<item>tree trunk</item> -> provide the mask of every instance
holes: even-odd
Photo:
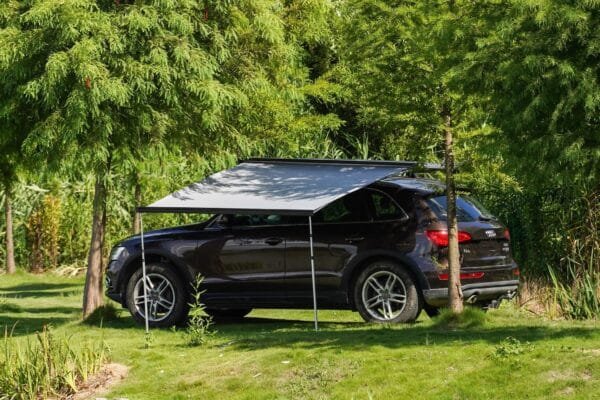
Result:
[[[460,260],[458,240],[458,226],[456,212],[456,195],[454,178],[453,174],[454,170],[453,138],[452,125],[452,119],[450,110],[443,111],[444,120],[445,140],[445,161],[446,183],[447,209],[448,251],[448,257],[449,279],[448,283],[449,299],[449,308],[453,313],[458,314],[463,311],[463,296],[461,288],[460,273]]]
[[[13,223],[12,216],[12,193],[11,188],[9,184],[5,184],[5,212],[6,230],[5,234],[6,244],[6,268],[8,274],[12,274],[16,272],[16,267],[14,251]]]
[[[88,257],[88,262],[84,292],[83,303],[83,314],[84,318],[88,316],[96,309],[103,304],[103,286],[102,282],[103,274],[103,253],[105,229],[106,217],[106,189],[104,181],[105,173],[99,173],[96,178],[93,208],[92,233],[91,242]]]
[[[132,230],[133,230],[133,234],[139,234],[141,229],[140,224],[140,216],[137,211],[137,207],[141,206],[141,186],[139,182],[138,176],[136,174],[136,180],[134,188],[135,210],[134,210]]]

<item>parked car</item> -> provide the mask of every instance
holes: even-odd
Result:
[[[443,184],[438,181],[420,178],[397,177],[383,180],[346,196],[325,207],[313,217],[317,301],[319,309],[349,309],[357,311],[367,322],[413,322],[423,309],[431,316],[448,302],[446,203]],[[272,215],[216,215],[202,223],[153,231],[144,234],[149,293],[148,312],[150,326],[169,326],[181,322],[187,315],[193,282],[199,273],[204,277],[202,298],[207,313],[215,317],[243,317],[254,308],[313,308],[307,217]],[[465,301],[484,308],[495,307],[502,299],[514,297],[518,286],[519,270],[511,256],[509,231],[501,223],[474,200],[465,195],[457,198],[462,288]],[[139,234],[118,243],[112,250],[106,276],[107,296],[127,307],[137,322],[144,322],[144,303]]]

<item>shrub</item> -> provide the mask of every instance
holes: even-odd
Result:
[[[90,343],[79,348],[72,347],[68,339],[55,337],[50,328],[46,326],[43,331],[36,334],[36,340],[19,341],[11,337],[8,331],[5,331],[4,348],[0,358],[0,399],[35,399],[55,397],[64,397],[76,392],[80,384],[87,380],[90,375],[98,372],[100,368],[108,359],[108,349],[103,342]]]
[[[516,338],[512,337],[507,337],[500,343],[496,346],[493,354],[491,355],[495,358],[500,359],[510,359],[520,355],[531,349],[532,346],[527,342],[522,344],[521,341]]]
[[[59,236],[61,212],[61,202],[58,197],[51,195],[46,195],[30,215],[27,222],[27,235],[30,252],[30,268],[32,272],[41,272],[47,268],[54,268],[58,265],[59,243]]]

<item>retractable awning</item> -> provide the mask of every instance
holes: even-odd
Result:
[[[312,276],[315,329],[318,329],[315,276],[312,237],[312,216],[325,206],[346,195],[392,175],[404,172],[415,167],[415,162],[399,161],[336,160],[302,159],[249,159],[230,169],[216,173],[199,182],[190,185],[159,200],[149,206],[137,208],[139,212],[185,213],[262,214],[297,215],[307,216],[309,224],[310,258]],[[144,290],[147,291],[146,285],[144,244],[142,231],[142,259]],[[148,330],[148,315],[146,298],[145,309],[146,330]]]
[[[212,213],[246,213],[251,214],[312,215],[328,204],[352,192],[395,173],[415,167],[415,162],[366,161],[352,160],[311,160],[251,159],[242,162],[235,167],[212,175],[203,180],[171,194],[146,207],[139,207],[140,212],[160,212],[183,213],[195,212]]]

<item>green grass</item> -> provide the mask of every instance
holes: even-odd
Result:
[[[82,278],[20,275],[0,277],[0,326],[16,324],[13,340],[25,340],[45,324],[53,324],[56,334],[64,334],[79,342],[103,338],[110,348],[112,360],[131,366],[128,378],[103,397],[139,399],[381,399],[420,398],[449,399],[523,399],[570,398],[591,399],[600,397],[600,324],[596,322],[550,321],[525,315],[509,306],[491,312],[484,318],[475,312],[466,323],[448,324],[445,320],[433,321],[423,315],[414,325],[384,326],[363,323],[357,314],[343,311],[320,311],[321,332],[312,331],[311,311],[283,310],[256,310],[242,323],[215,323],[216,334],[210,336],[205,346],[187,347],[183,334],[169,330],[153,330],[150,348],[146,350],[143,329],[135,325],[125,311],[102,322],[103,327],[81,323],[80,316]]]

